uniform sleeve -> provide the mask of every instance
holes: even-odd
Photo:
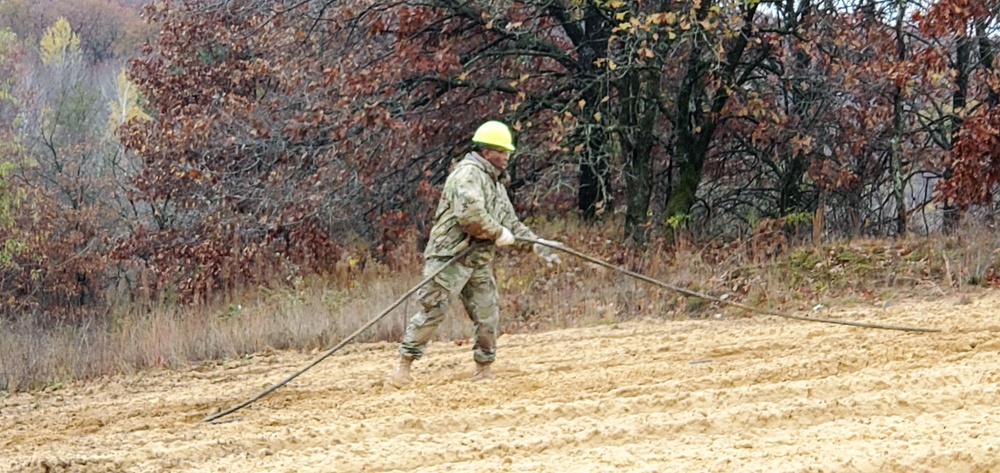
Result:
[[[516,237],[520,238],[537,239],[537,235],[532,232],[527,226],[520,221],[510,200],[505,187],[501,184],[496,184],[498,188],[497,190],[504,210],[502,213],[505,217],[501,224],[508,228]],[[533,244],[518,239],[514,245],[514,248],[522,250],[530,250]]]
[[[487,213],[485,206],[485,186],[493,184],[470,170],[469,166],[453,174],[449,188],[452,207],[459,224],[464,232],[477,239],[494,240],[500,236],[502,232],[501,223]]]

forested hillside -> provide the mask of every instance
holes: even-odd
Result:
[[[782,239],[921,236],[992,218],[998,148],[997,1],[755,0],[458,0],[396,1],[170,0],[157,2],[8,0],[0,3],[0,286],[5,315],[80,320],[128,303],[205,301],[263,283],[292,280],[372,258],[391,266],[425,233],[443,177],[479,122],[497,118],[513,125],[519,141],[509,187],[523,216],[585,220],[598,227],[615,225],[615,243],[640,254],[649,242]]]

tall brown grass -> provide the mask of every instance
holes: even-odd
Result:
[[[159,305],[145,311],[132,307],[115,307],[108,316],[85,325],[39,326],[29,319],[0,321],[0,391],[56,389],[64,382],[153,369],[175,369],[199,363],[242,357],[269,350],[296,350],[311,352],[328,348],[372,318],[420,280],[421,261],[416,248],[394,256],[404,270],[394,270],[376,263],[331,268],[330,274],[283,282],[270,288],[247,289],[215,304],[195,306]],[[764,250],[759,241],[696,242],[683,239],[671,244],[655,242],[639,253],[619,245],[615,226],[596,227],[564,221],[532,223],[539,235],[560,240],[572,248],[678,286],[772,309],[795,311],[821,304],[827,305],[875,302],[918,293],[932,298],[965,293],[994,284],[1000,236],[985,226],[964,227],[948,238],[940,236],[902,240],[856,240],[816,246],[807,241],[782,241]],[[671,320],[708,317],[742,317],[750,315],[663,290],[563,254],[564,264],[549,268],[531,254],[503,250],[494,267],[500,289],[504,333],[555,329],[652,317]],[[356,341],[400,340],[407,318],[416,310],[416,300],[412,298]],[[471,336],[471,324],[456,300],[448,319],[437,332],[438,340],[461,340]]]

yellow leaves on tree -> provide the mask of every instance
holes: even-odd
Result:
[[[109,126],[112,131],[116,130],[120,125],[124,124],[133,119],[143,121],[147,121],[152,118],[143,110],[138,89],[127,77],[126,73],[123,69],[117,76],[117,83],[116,96],[110,105],[111,113],[109,119]]]
[[[14,187],[9,176],[14,167],[10,162],[0,162],[0,238],[0,269],[12,266],[15,255],[24,249],[24,243],[19,237],[14,220],[14,214],[23,199],[23,193]]]
[[[5,160],[17,152],[18,146],[16,139],[8,134],[10,122],[0,123],[0,270],[12,266],[15,254],[23,248],[23,243],[18,235],[14,217],[17,209],[23,199],[23,192],[14,185],[10,177],[16,166],[12,163]],[[0,29],[0,66],[5,65],[7,55],[12,49],[16,40],[16,35],[8,29]],[[14,103],[15,101],[11,94],[12,78],[3,76],[0,80],[0,110],[3,110],[3,102]]]
[[[72,29],[71,24],[63,17],[59,17],[52,26],[47,29],[40,42],[40,52],[41,58],[44,64],[60,64],[73,57],[79,56],[80,52],[80,38]]]
[[[0,67],[5,63],[4,59],[13,48],[16,40],[16,34],[8,29],[0,29]],[[14,98],[10,93],[12,86],[12,78],[5,77],[0,80],[0,102],[7,101],[13,102]]]

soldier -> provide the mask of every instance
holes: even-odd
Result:
[[[490,368],[495,358],[499,321],[498,294],[491,264],[495,254],[495,247],[511,246],[521,250],[531,249],[549,264],[560,264],[559,256],[546,246],[520,241],[516,237],[540,240],[516,215],[500,176],[515,148],[509,126],[497,121],[488,121],[478,128],[473,137],[473,150],[455,165],[445,182],[424,256],[425,260],[424,275],[428,275],[441,267],[452,257],[471,245],[476,246],[469,254],[446,269],[420,289],[418,296],[422,309],[410,319],[398,350],[400,358],[388,381],[394,386],[401,387],[411,382],[410,370],[412,362],[420,358],[433,334],[444,318],[452,296],[458,294],[475,328],[474,360],[476,364],[473,380],[494,378]]]

